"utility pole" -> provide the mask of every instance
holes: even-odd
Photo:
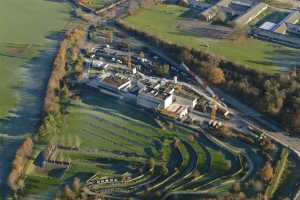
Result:
[[[133,68],[132,67],[131,55],[130,52],[128,53],[127,64],[129,69]]]
[[[88,78],[91,77],[89,76],[91,67],[93,64],[93,62],[95,55],[94,53],[91,57],[91,63],[89,64],[88,73]]]
[[[109,30],[107,33],[108,41],[111,45],[113,42],[113,33],[114,35],[113,30]]]
[[[132,69],[132,60],[131,55],[129,42],[127,40],[128,50],[127,61],[127,65],[129,69]]]

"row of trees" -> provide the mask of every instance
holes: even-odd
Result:
[[[12,164],[12,168],[10,174],[9,173],[8,183],[9,187],[15,192],[20,188],[23,187],[23,182],[22,178],[24,175],[28,161],[32,153],[33,147],[33,142],[31,138],[27,138],[22,144],[19,148],[16,153],[15,158]]]
[[[272,180],[271,179],[270,183],[267,188],[265,195],[267,199],[272,199],[279,186],[280,182],[282,181],[283,175],[287,167],[288,163],[289,150],[285,148],[284,148],[282,152],[281,153],[280,160],[277,161]]]
[[[257,109],[265,113],[278,121],[288,130],[300,134],[300,74],[295,68],[289,72],[284,74],[271,76],[257,72],[256,74],[249,74],[241,72],[239,73],[227,70],[225,72],[230,79],[230,81],[223,85],[224,89],[235,95],[245,102]]]
[[[56,57],[53,64],[53,69],[49,81],[48,86],[47,93],[44,104],[44,109],[45,113],[51,113],[56,114],[60,112],[60,102],[61,98],[67,91],[65,80],[65,76],[68,69],[68,56],[69,54],[72,60],[76,60],[79,52],[78,41],[84,37],[85,33],[83,28],[76,28],[66,33],[65,39],[61,43],[60,48]]]
[[[53,68],[48,84],[47,93],[44,100],[44,108],[45,116],[42,123],[41,127],[39,131],[42,136],[54,134],[55,135],[59,134],[64,122],[62,116],[64,108],[63,106],[66,100],[67,96],[69,96],[69,91],[66,82],[66,75],[69,71],[71,66],[76,69],[75,60],[80,60],[78,58],[79,50],[78,43],[83,37],[85,33],[83,28],[76,28],[66,33],[65,38],[61,43],[58,53],[53,63]],[[24,186],[23,177],[26,170],[26,165],[32,153],[33,149],[33,143],[31,138],[27,138],[24,142],[20,147],[16,153],[15,159],[12,164],[12,168],[8,180],[8,184],[11,189],[15,194],[21,186]]]
[[[79,178],[77,177],[76,176],[73,180],[71,187],[69,185],[65,185],[64,189],[62,193],[61,192],[57,193],[56,197],[53,199],[58,200],[71,200],[80,199],[85,200],[83,199],[88,199],[88,196],[84,193],[83,188],[81,184],[81,182]]]
[[[287,73],[279,75],[273,75],[251,69],[246,67],[217,57],[208,53],[199,50],[191,49],[159,39],[155,36],[137,30],[133,27],[129,26],[121,21],[118,21],[119,26],[126,30],[130,33],[140,38],[157,46],[162,49],[178,62],[183,62],[189,66],[197,74],[207,79],[210,83],[219,85],[225,90],[256,109],[265,113],[278,121],[288,130],[293,132],[300,133],[300,71],[297,71],[296,68]]]

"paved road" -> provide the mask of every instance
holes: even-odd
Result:
[[[224,99],[224,101],[231,105],[233,111],[235,115],[234,119],[243,121],[244,123],[248,125],[259,129],[266,133],[267,135],[276,141],[289,148],[295,152],[300,158],[300,139],[288,136],[288,133],[286,132],[276,124],[266,120],[261,114],[226,94],[222,91],[218,89],[214,88],[217,94]]]

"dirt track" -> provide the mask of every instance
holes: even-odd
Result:
[[[202,22],[198,20],[181,20],[183,21],[179,21],[176,25],[177,29],[183,32],[193,35],[197,36],[206,37],[214,39],[228,39],[231,34],[233,31],[233,29],[229,27],[220,26],[218,25],[214,25],[207,23]]]

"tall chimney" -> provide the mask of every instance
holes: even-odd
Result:
[[[178,80],[177,76],[174,76],[174,83],[177,84],[178,82]]]

